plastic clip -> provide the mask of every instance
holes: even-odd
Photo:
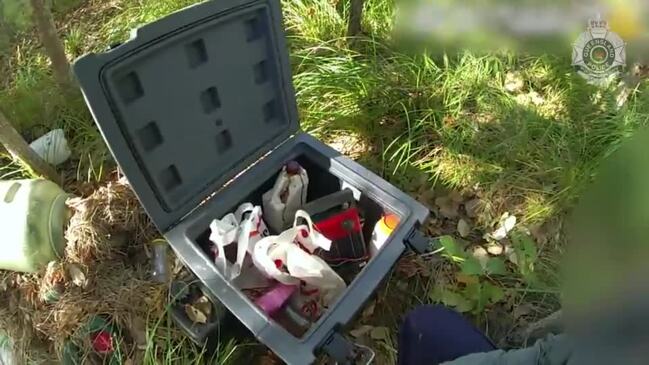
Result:
[[[424,235],[418,228],[419,227],[414,227],[404,240],[406,245],[416,253],[420,255],[431,253],[435,247],[439,246],[439,243],[437,239],[431,238]]]
[[[337,332],[334,332],[327,340],[323,346],[323,349],[335,363],[337,365],[342,365],[371,364],[375,357],[375,352],[368,347],[355,343],[353,343]]]

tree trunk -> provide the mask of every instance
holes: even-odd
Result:
[[[61,87],[66,88],[71,85],[70,65],[65,54],[63,42],[58,36],[50,9],[46,5],[43,0],[29,0],[32,6],[33,16],[33,20],[37,28],[40,40],[52,64],[52,70],[57,81]]]
[[[36,173],[56,183],[60,183],[60,177],[54,168],[46,162],[33,150],[31,148],[24,139],[9,122],[2,112],[0,110],[0,142],[12,156],[20,160],[29,167]]]
[[[353,37],[358,35],[362,32],[361,26],[363,6],[363,0],[351,0],[350,7],[350,11],[348,27],[347,34],[348,37]]]

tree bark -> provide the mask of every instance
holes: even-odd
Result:
[[[39,156],[27,143],[23,138],[10,123],[3,113],[0,110],[0,142],[12,156],[20,160],[36,173],[56,183],[60,183],[60,178],[56,170]]]
[[[356,36],[360,34],[362,30],[361,27],[362,16],[363,6],[363,0],[350,0],[350,11],[348,27],[347,32],[347,36],[350,37]]]
[[[30,0],[33,13],[33,20],[36,26],[42,44],[51,62],[54,75],[57,81],[61,87],[66,88],[71,85],[70,65],[65,54],[64,46],[62,41],[58,36],[50,9],[45,5],[44,0]]]

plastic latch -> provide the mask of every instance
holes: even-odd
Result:
[[[436,245],[436,239],[431,238],[426,236],[416,227],[414,227],[404,240],[406,245],[412,249],[416,253],[421,255],[431,253]]]
[[[330,358],[334,361],[336,365],[372,364],[375,357],[375,352],[368,347],[359,344],[353,343],[337,332],[334,332],[325,342],[322,348],[324,352],[328,354]]]

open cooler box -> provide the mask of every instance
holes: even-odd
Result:
[[[425,247],[428,242],[417,230],[429,213],[426,208],[382,179],[311,136],[300,131],[296,105],[278,0],[215,0],[192,6],[136,30],[130,40],[102,54],[89,54],[76,61],[74,69],[89,107],[110,149],[150,217],[169,242],[177,255],[199,280],[212,300],[219,301],[259,339],[289,364],[307,364],[313,362],[317,351],[322,349],[341,364],[350,361],[354,348],[339,332],[362,307],[408,246]],[[294,336],[264,313],[241,291],[225,279],[205,250],[210,222],[234,210],[242,202],[250,201],[259,204],[262,193],[269,189],[282,166],[289,160],[297,160],[309,173],[308,201],[340,190],[343,183],[361,193],[357,204],[365,213],[364,237],[369,238],[375,223],[384,210],[399,215],[399,224],[382,247],[355,276],[347,280],[347,289],[302,336]]]

